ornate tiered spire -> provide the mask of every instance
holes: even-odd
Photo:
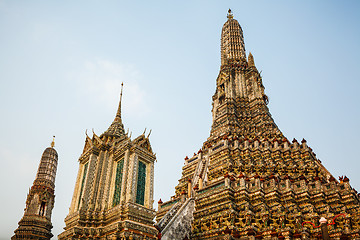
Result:
[[[123,83],[121,84],[121,88],[120,99],[118,109],[114,120],[107,130],[102,134],[102,136],[106,136],[119,137],[126,134],[125,133],[124,128],[121,117],[121,103],[122,99]]]
[[[58,236],[58,240],[77,239],[143,239],[156,240],[157,231],[153,225],[155,214],[153,208],[154,164],[156,157],[152,150],[149,139],[144,133],[131,141],[131,135],[125,134],[121,116],[121,108],[123,84],[121,84],[120,100],[115,118],[109,128],[99,137],[93,132],[93,138],[86,137],[84,149],[79,159],[79,169],[72,200],[69,210],[69,214],[65,219],[66,226],[64,231]]]
[[[222,64],[216,83],[216,90],[213,96],[213,122],[210,135],[200,151],[191,158],[186,157],[179,182],[175,189],[175,195],[167,202],[159,202],[156,227],[160,230],[162,239],[191,239],[195,240],[230,239],[331,239],[360,239],[360,199],[356,190],[352,188],[347,177],[340,177],[338,182],[321,163],[304,139],[299,143],[296,139],[291,144],[277,127],[266,105],[268,101],[264,91],[261,74],[256,69],[252,53],[246,61],[241,29],[230,10],[223,28],[222,37]],[[319,217],[322,225],[318,227]]]
[[[210,137],[215,138],[227,135],[246,137],[250,139],[257,137],[262,139],[267,138],[271,139],[275,137],[281,139],[282,134],[275,124],[267,107],[268,98],[265,94],[261,76],[255,66],[253,54],[249,53],[248,61],[246,58],[245,47],[242,29],[237,20],[233,18],[231,10],[229,9],[226,21],[222,29],[221,40],[221,66],[219,75],[217,79],[217,86],[216,91],[213,97],[213,123]]]
[[[54,205],[55,197],[54,193],[55,187],[55,181],[58,159],[58,155],[54,147],[54,139],[50,147],[46,148],[41,158],[36,177],[31,188],[27,196],[26,205],[23,217],[19,222],[19,227],[14,231],[15,235],[10,239],[34,239],[49,240],[53,235],[51,232],[52,227],[51,220],[51,216]]]
[[[221,40],[221,65],[225,65],[232,61],[238,62],[241,60],[246,58],[244,40],[243,36],[243,32],[240,25],[237,20],[234,19],[230,8],[227,16],[228,20],[224,25],[222,29]]]
[[[34,181],[34,185],[39,186],[45,186],[54,189],[55,187],[55,181],[57,165],[57,153],[55,149],[54,148],[54,138],[51,144],[51,147],[46,148],[43,154],[39,165],[38,170],[36,177]]]

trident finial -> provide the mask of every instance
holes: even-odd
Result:
[[[148,139],[152,131],[152,129],[150,129],[150,131],[148,135],[147,136]]]
[[[123,85],[123,81],[121,84],[121,88],[120,99],[120,103],[122,99]]]
[[[51,143],[51,147],[54,148],[55,144],[55,136],[53,136],[53,139]]]
[[[232,19],[233,17],[233,15],[231,9],[229,8],[227,17],[228,19]]]

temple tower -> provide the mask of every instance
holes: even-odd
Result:
[[[221,63],[220,72],[216,81],[216,91],[212,98],[212,111],[213,121],[209,140],[214,140],[222,135],[238,135],[243,137],[247,136],[253,138],[256,136],[272,138],[275,136],[282,138],[282,134],[272,118],[267,107],[268,98],[265,94],[261,76],[255,67],[254,58],[250,52],[247,61],[245,51],[245,46],[242,29],[238,21],[234,19],[231,11],[227,15],[228,19],[222,28],[221,39]]]
[[[91,139],[86,133],[85,145],[79,160],[79,169],[69,213],[65,220],[66,226],[65,231],[58,236],[59,239],[156,239],[157,230],[153,226],[153,220],[155,216],[155,212],[153,208],[154,168],[155,155],[152,151],[148,136],[144,133],[133,140],[124,130],[121,115],[121,102],[122,90],[121,90],[119,106],[114,120],[106,131],[99,136],[94,133]]]
[[[58,159],[58,155],[54,147],[54,140],[50,147],[44,150],[38,169],[37,174],[32,186],[29,191],[27,197],[25,211],[23,216],[19,223],[19,227],[14,231],[15,235],[11,238],[12,240],[19,239],[37,239],[46,240],[50,239],[53,235],[51,232],[52,227],[51,218],[52,210],[54,206],[55,197],[54,193],[55,187],[55,181]]]
[[[255,65],[254,57],[250,52],[246,58],[245,46],[242,29],[229,10],[227,20],[222,28],[221,41],[221,62],[220,71],[216,81],[216,89],[212,99],[212,125],[210,134],[200,150],[190,158],[186,156],[181,178],[170,201],[159,201],[156,226],[163,236],[162,240],[171,239],[292,239],[320,239],[322,234],[319,220],[327,227],[329,236],[333,239],[360,239],[360,204],[358,192],[352,188],[347,177],[340,177],[338,182],[323,165],[304,139],[300,143],[295,139],[291,142],[286,138],[275,123],[267,107],[268,99],[265,93],[261,75]]]

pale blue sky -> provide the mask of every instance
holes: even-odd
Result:
[[[78,167],[78,159],[84,146],[85,130],[93,128],[98,135],[105,131],[114,118],[118,102],[121,82],[124,82],[123,109],[123,121],[126,128],[130,128],[133,138],[143,133],[145,127],[153,130],[150,139],[158,160],[155,167],[155,203],[161,198],[166,202],[174,193],[174,187],[180,177],[185,155],[196,153],[209,135],[211,123],[211,101],[220,64],[220,41],[221,27],[225,21],[228,8],[232,9],[235,17],[243,27],[246,51],[253,53],[257,67],[262,73],[266,93],[270,100],[269,108],[277,124],[288,139],[305,139],[326,167],[334,176],[347,175],[353,187],[360,191],[359,158],[357,150],[360,145],[359,71],[360,67],[360,1],[149,1],[0,1],[0,100],[1,122],[0,154],[1,164],[0,177],[1,197],[0,239],[9,239],[22,216],[28,190],[34,180],[42,152],[50,144],[52,135],[56,135],[56,149],[59,155],[59,162],[56,180],[56,199],[53,214],[53,233],[56,237],[62,230],[71,200]]]

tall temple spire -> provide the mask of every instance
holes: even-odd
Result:
[[[149,139],[143,134],[132,140],[124,131],[121,116],[121,108],[123,84],[121,84],[120,100],[115,118],[109,128],[99,137],[93,132],[93,138],[86,137],[83,153],[79,159],[79,169],[72,200],[69,210],[69,214],[65,219],[66,226],[63,232],[57,237],[61,240],[76,239],[141,239],[156,240],[157,231],[153,225],[155,214],[153,207],[154,169],[154,164],[156,157],[152,150]]]
[[[30,190],[27,196],[25,212],[19,223],[19,227],[14,231],[15,235],[10,239],[34,239],[49,240],[53,235],[51,232],[52,227],[51,220],[51,216],[54,205],[55,197],[54,193],[55,187],[55,181],[58,159],[58,155],[54,147],[54,139],[50,147],[46,148],[41,158],[36,177]]]
[[[248,61],[246,58],[245,47],[242,29],[237,20],[233,18],[230,8],[227,16],[227,20],[223,25],[221,37],[221,68],[216,82],[217,86],[216,91],[213,97],[213,107],[212,111],[213,117],[213,121],[210,138],[216,138],[225,135],[231,135],[249,139],[260,138],[282,138],[282,134],[275,124],[267,107],[268,98],[265,94],[262,82],[262,77],[255,66],[253,54],[249,53]]]
[[[254,58],[251,53],[246,61],[241,28],[229,9],[228,19],[223,28],[221,41],[222,63],[216,83],[216,90],[212,100],[213,121],[209,138],[205,141],[202,148],[190,158],[186,157],[182,171],[182,175],[175,189],[175,195],[167,202],[159,201],[156,226],[161,233],[161,239],[223,240],[276,239],[304,239],[308,240],[319,239],[360,239],[360,194],[352,188],[347,177],[340,177],[338,182],[322,164],[304,139],[300,143],[294,139],[291,144],[277,127],[269,111],[261,75],[255,66]]]
[[[122,82],[121,87],[120,98],[118,107],[116,115],[114,120],[107,130],[101,135],[104,136],[119,137],[125,135],[125,132],[124,127],[122,122],[121,113],[121,105],[123,88],[123,84]]]

